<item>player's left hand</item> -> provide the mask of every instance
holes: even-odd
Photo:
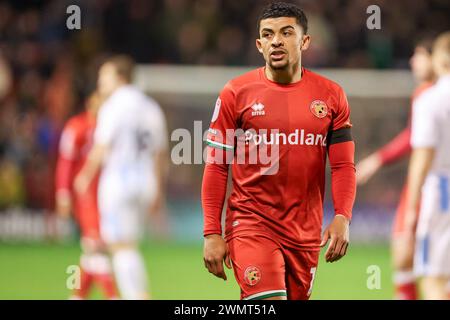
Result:
[[[342,215],[336,215],[330,225],[325,229],[320,246],[323,247],[326,245],[329,239],[331,240],[329,245],[325,254],[325,258],[327,262],[334,262],[338,260],[343,257],[346,253],[349,242],[349,220]]]

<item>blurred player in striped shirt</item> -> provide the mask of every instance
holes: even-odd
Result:
[[[394,274],[393,278],[395,289],[395,298],[402,300],[413,300],[417,299],[417,292],[415,280],[413,272],[413,254],[414,246],[405,235],[405,221],[406,197],[407,186],[405,185],[403,188],[395,216],[392,235],[391,246],[391,253],[393,262]],[[411,149],[410,141],[411,133],[410,119],[407,125],[399,134],[383,147],[357,164],[357,183],[361,185],[365,184],[381,167],[400,161],[410,155]],[[431,50],[433,39],[428,36],[417,43],[413,54],[410,60],[411,69],[414,77],[417,82],[417,86],[411,97],[411,104],[427,89],[432,85],[434,77],[431,62]]]
[[[421,290],[425,299],[449,299],[450,263],[450,119],[450,30],[438,36],[433,46],[432,63],[434,71],[438,79],[435,85],[422,94],[414,103],[412,124],[411,143],[413,148],[408,175],[408,197],[406,217],[406,228],[410,238],[416,238],[415,244],[414,271],[416,276],[420,278]]]

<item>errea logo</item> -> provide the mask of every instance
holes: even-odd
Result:
[[[265,107],[262,103],[261,103],[256,103],[251,107],[253,111],[252,112],[252,116],[264,116],[265,114],[264,106]]]

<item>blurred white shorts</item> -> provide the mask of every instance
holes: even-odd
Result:
[[[133,179],[129,177],[125,178],[117,174],[102,175],[99,182],[98,199],[98,203],[100,214],[100,230],[103,241],[107,244],[112,244],[136,242],[140,240],[143,230],[144,232],[150,205],[154,198],[155,192],[155,185],[150,183],[151,179]]]
[[[414,261],[414,271],[417,276],[439,276],[450,277],[450,179],[448,175],[441,175],[433,174],[428,176],[422,190],[422,200],[416,236],[416,245]]]

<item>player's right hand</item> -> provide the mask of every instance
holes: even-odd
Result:
[[[223,265],[224,261],[228,269],[231,269],[231,262],[228,247],[225,241],[221,235],[216,234],[212,234],[205,237],[204,242],[204,263],[209,272],[222,279],[227,280],[227,277],[224,270]]]
[[[356,164],[356,180],[358,185],[361,185],[366,183],[378,170],[382,165],[382,163],[380,158],[377,154],[373,154],[368,157],[362,160]]]

